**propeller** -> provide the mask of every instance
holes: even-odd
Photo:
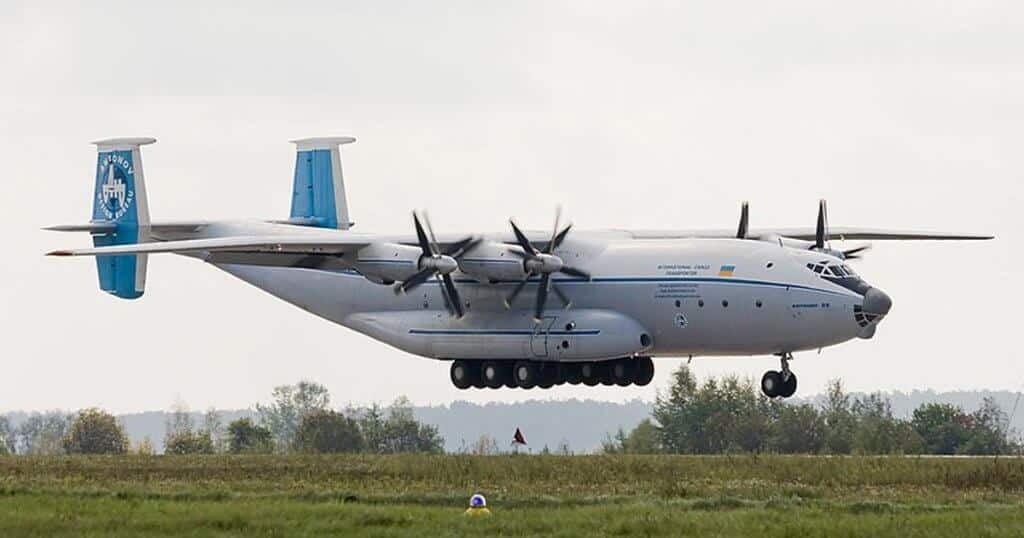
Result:
[[[842,251],[843,258],[849,260],[858,259],[862,259],[862,253],[872,248],[870,244],[866,244],[861,246],[846,250]]]
[[[831,249],[829,244],[831,239],[829,231],[826,200],[822,199],[819,202],[819,206],[817,218],[814,244],[808,248],[812,250],[827,252],[842,258],[851,260],[856,259],[862,259],[862,253],[872,248],[870,244],[860,246],[845,250],[838,251]]]
[[[510,308],[513,302],[526,285],[531,276],[541,275],[535,302],[534,320],[539,322],[542,317],[549,291],[553,291],[567,309],[571,306],[571,302],[559,288],[551,282],[551,274],[560,273],[590,280],[590,274],[580,269],[566,265],[562,259],[553,253],[562,243],[571,229],[573,224],[568,225],[563,229],[559,230],[561,214],[560,206],[556,211],[556,216],[551,238],[545,247],[543,251],[536,248],[527,238],[513,220],[509,220],[517,242],[524,252],[512,251],[513,254],[522,258],[524,268],[527,274],[523,280],[519,282],[505,301],[506,308]]]
[[[749,202],[743,201],[741,208],[741,214],[736,237],[739,239],[746,239],[749,231]]]
[[[482,241],[471,236],[452,243],[444,251],[440,248],[427,215],[424,212],[423,219],[429,232],[429,237],[422,224],[419,216],[414,210],[413,217],[417,240],[422,252],[418,262],[419,271],[394,288],[396,294],[407,292],[423,284],[432,277],[439,281],[444,299],[448,310],[458,318],[463,316],[464,312],[461,300],[450,274],[458,268],[458,259]]]
[[[825,199],[821,199],[819,202],[819,207],[817,219],[815,239],[815,244],[809,249],[814,250],[825,250],[826,244],[829,240],[827,217],[827,207]]]

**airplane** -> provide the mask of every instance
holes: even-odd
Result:
[[[798,380],[790,365],[794,353],[833,346],[855,338],[870,339],[893,305],[890,296],[858,275],[847,262],[862,257],[870,243],[843,250],[832,247],[832,240],[986,240],[992,235],[940,233],[829,226],[825,200],[819,203],[816,225],[810,228],[751,229],[748,203],[743,203],[737,230],[574,230],[571,224],[562,227],[559,211],[551,232],[524,230],[512,219],[507,233],[435,235],[428,218],[414,211],[412,235],[387,235],[352,231],[342,171],[341,146],[356,141],[348,136],[298,139],[289,218],[242,221],[150,221],[140,147],[156,142],[154,138],[115,138],[94,142],[98,150],[92,217],[88,223],[53,226],[47,230],[90,233],[94,247],[51,251],[52,256],[95,256],[100,289],[116,297],[135,300],[144,294],[148,254],[172,253],[199,259],[302,309],[414,355],[451,362],[450,379],[455,388],[547,388],[563,384],[642,386],[652,382],[655,357],[734,356],[775,355],[781,369],[766,371],[760,390],[769,398],[793,396]]]

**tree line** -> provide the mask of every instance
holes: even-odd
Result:
[[[185,405],[177,404],[167,421],[164,445],[166,454],[263,453],[321,453],[364,452],[384,454],[395,453],[441,453],[445,442],[435,426],[423,424],[414,419],[411,403],[404,397],[398,398],[386,411],[378,405],[340,410],[331,409],[329,392],[324,385],[301,380],[298,384],[275,387],[270,403],[256,405],[256,419],[240,418],[224,425],[217,411],[208,411],[198,425]],[[123,454],[128,453],[153,454],[152,443],[147,439],[132,447],[124,428],[113,415],[100,409],[90,408],[72,414],[55,411],[30,415],[18,428],[12,427],[7,417],[0,416],[0,454]]]
[[[819,405],[771,400],[764,396],[752,381],[731,376],[699,382],[686,365],[674,371],[669,389],[657,397],[651,417],[627,433],[621,429],[603,443],[603,451],[609,453],[665,453],[688,454],[763,453],[798,454],[900,454],[979,455],[1015,454],[1021,453],[1021,444],[1011,436],[1008,417],[992,398],[985,398],[979,408],[971,412],[950,404],[930,403],[919,405],[908,419],[894,417],[889,401],[879,393],[854,398],[846,392],[838,379],[830,382],[823,400]]]

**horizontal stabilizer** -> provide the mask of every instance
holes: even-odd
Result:
[[[93,222],[84,224],[56,225],[43,228],[44,230],[66,232],[87,232],[95,234],[107,234],[115,232],[117,228],[116,224],[112,222]]]

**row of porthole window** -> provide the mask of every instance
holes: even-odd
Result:
[[[729,304],[728,300],[723,299],[721,303],[723,308],[728,308]],[[755,300],[755,306],[760,309],[763,305],[763,302],[760,300]],[[703,308],[705,305],[704,299],[698,299],[698,307]],[[675,304],[677,308],[681,307],[681,301],[676,299]]]

